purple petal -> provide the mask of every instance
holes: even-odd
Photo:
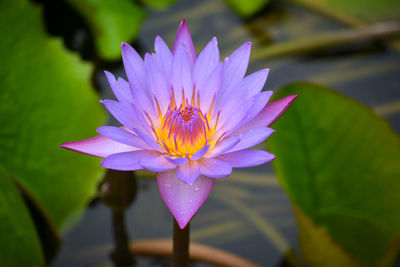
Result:
[[[177,166],[168,161],[163,155],[159,154],[158,156],[154,157],[147,157],[140,159],[139,164],[145,169],[155,172],[162,172],[171,170],[176,168]]]
[[[164,74],[159,67],[157,63],[151,55],[146,54],[145,59],[145,64],[148,74],[148,81],[153,94],[153,98],[157,99],[157,101],[163,114],[167,111],[170,100],[170,93],[169,82],[166,78]]]
[[[239,128],[236,132],[242,132],[250,130],[254,128],[265,126],[269,126],[283,114],[286,109],[287,109],[297,96],[298,95],[290,95],[274,102],[268,103],[263,109],[255,118]]]
[[[257,166],[268,162],[274,159],[275,157],[276,156],[272,154],[262,150],[240,150],[242,151],[237,151],[224,154],[218,157],[220,159],[230,164],[232,167],[237,168],[243,168]]]
[[[273,92],[274,91],[265,91],[253,96],[254,100],[251,105],[251,106],[243,117],[243,118],[238,125],[237,125],[228,132],[228,134],[231,134],[234,130],[235,132],[233,135],[240,133],[235,131],[235,130],[239,128],[247,123],[256,117],[265,106],[270,98]]]
[[[200,175],[199,164],[195,161],[189,161],[189,162],[185,164],[178,167],[177,172],[177,177],[183,182],[187,184],[192,185]]]
[[[156,142],[150,137],[138,129],[136,128],[134,128],[135,133],[138,134],[139,137],[152,148],[157,151],[161,152],[165,152],[164,151],[158,143]]]
[[[240,138],[236,136],[231,137],[227,138],[226,138],[216,144],[216,146],[210,150],[209,151],[206,155],[207,159],[209,157],[215,157],[226,152],[230,150],[238,144],[240,140]]]
[[[214,37],[207,45],[199,55],[197,59],[193,68],[193,80],[196,85],[203,84],[206,82],[208,77],[218,64],[219,62],[219,52],[217,44],[217,39]]]
[[[156,53],[154,56],[155,59],[164,73],[166,78],[170,77],[172,62],[172,58],[173,58],[172,54],[168,47],[160,36],[155,37],[155,45],[154,43]]]
[[[143,141],[140,137],[124,129],[119,127],[109,126],[102,126],[97,129],[97,132],[102,135],[112,140],[131,146],[144,149],[152,149],[148,144]]]
[[[244,76],[246,72],[248,66],[251,48],[251,42],[246,42],[229,56],[229,57],[225,59],[224,64],[224,73],[223,80],[221,88],[225,88],[223,92],[221,92],[221,97],[229,95],[231,91],[234,87]]]
[[[123,42],[121,45],[122,47],[122,57],[124,66],[129,82],[134,85],[135,88],[139,88],[144,91],[147,87],[146,84],[146,74],[145,69],[142,58],[140,56],[129,44]]]
[[[105,168],[124,171],[129,171],[143,169],[143,167],[139,164],[140,160],[144,157],[156,157],[157,153],[153,151],[145,150],[136,150],[138,151],[125,152],[121,153],[113,154],[107,157],[102,161],[101,166]]]
[[[246,149],[254,146],[262,142],[267,138],[274,132],[276,132],[272,129],[267,127],[262,127],[254,129],[239,134],[240,141],[234,148],[229,151],[231,152]]]
[[[136,148],[117,142],[111,140],[101,135],[99,135],[88,139],[72,142],[67,142],[60,145],[61,147],[78,152],[98,157],[104,158],[112,154],[124,152],[137,150]]]
[[[200,98],[200,106],[201,110],[208,112],[209,108],[221,85],[222,77],[223,63],[219,63],[212,71],[206,80],[199,80],[196,84],[196,89],[199,94]]]
[[[160,173],[157,176],[157,182],[160,193],[163,200],[177,221],[181,229],[183,229],[206,200],[211,192],[214,185],[214,179],[202,176],[201,176],[191,185],[185,183],[178,179],[176,175],[176,171],[172,171],[168,172]]]
[[[203,157],[210,147],[211,146],[207,145],[203,147],[197,151],[191,156],[191,160],[197,160]]]
[[[133,128],[137,127],[135,119],[132,115],[132,110],[130,107],[116,101],[105,99],[107,100],[104,100],[100,101],[112,115],[115,119],[116,119],[123,125],[129,129],[133,129]]]
[[[114,75],[108,71],[104,71],[104,72],[113,92],[119,102],[123,102],[128,103],[132,102],[132,96],[129,88],[129,84],[124,79],[120,78],[116,81]]]
[[[248,76],[243,79],[243,83],[241,83],[242,90],[246,90],[247,92],[247,97],[251,97],[259,93],[260,93],[263,88],[269,73],[269,69],[262,69]]]
[[[169,157],[165,157],[168,161],[175,165],[181,165],[186,164],[189,160],[187,158],[183,157],[173,158]]]
[[[193,65],[196,59],[196,54],[192,39],[186,21],[183,19],[177,32],[173,50],[173,54],[175,54],[180,44],[183,43],[187,54],[188,54],[190,63],[190,66],[194,66]]]
[[[175,100],[178,106],[182,103],[182,89],[185,94],[185,98],[190,102],[192,95],[193,88],[193,84],[191,74],[191,69],[188,56],[183,44],[178,46],[178,47],[174,55],[172,66],[172,78],[171,78],[174,91]]]
[[[199,161],[200,169],[200,174],[208,177],[217,178],[224,178],[230,175],[232,171],[232,166],[228,163],[223,161],[216,158],[203,158],[203,159]]]

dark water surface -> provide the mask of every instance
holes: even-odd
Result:
[[[234,172],[233,177],[217,181],[212,193],[192,222],[191,240],[223,249],[241,256],[265,266],[279,266],[283,261],[284,254],[291,248],[297,251],[297,229],[289,199],[283,191],[274,176],[271,164]],[[198,53],[213,36],[217,36],[222,57],[228,56],[233,50],[246,41],[252,41],[254,51],[261,49],[270,43],[307,36],[320,32],[346,28],[329,19],[292,5],[274,1],[268,8],[252,19],[247,21],[242,20],[228,8],[223,1],[207,1],[185,0],[179,2],[164,12],[151,12],[149,17],[143,24],[136,45],[142,55],[147,51],[153,51],[153,42],[156,35],[161,35],[171,48],[181,18],[187,18]],[[389,119],[396,131],[400,132],[400,55],[381,44],[362,43],[351,46],[341,47],[316,54],[270,60],[257,58],[251,61],[248,73],[267,67],[272,69],[264,90],[274,90],[292,81],[307,81],[319,83],[333,88],[373,108],[381,115]],[[112,263],[109,256],[113,243],[110,209],[100,201],[95,201],[84,213],[81,221],[62,236],[64,241],[57,256],[50,266],[56,267],[101,265]],[[126,223],[131,240],[172,237],[172,216],[161,199],[154,179],[141,179],[139,173],[137,198],[126,211]],[[99,72],[97,79],[102,88],[104,98],[111,98],[111,93],[103,75]],[[125,77],[122,66],[107,69],[118,76]],[[150,260],[141,259],[139,265],[146,266],[161,264]]]

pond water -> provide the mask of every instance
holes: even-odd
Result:
[[[265,266],[285,266],[285,253],[291,250],[298,251],[297,237],[298,233],[296,223],[289,199],[276,180],[270,163],[263,166],[234,172],[231,178],[218,180],[210,197],[196,215],[191,225],[191,241],[205,244],[223,249]],[[153,51],[153,42],[156,35],[160,35],[171,47],[181,17],[187,19],[198,52],[213,36],[217,36],[222,57],[228,56],[236,47],[247,41],[252,41],[254,54],[268,44],[311,35],[320,32],[343,29],[346,27],[325,17],[285,2],[273,1],[267,8],[251,19],[242,20],[221,1],[206,0],[208,1],[185,0],[177,3],[165,11],[151,11],[149,16],[142,26],[135,46],[143,56],[145,51]],[[343,46],[317,53],[287,58],[268,59],[253,58],[250,64],[248,74],[262,68],[269,67],[271,71],[264,90],[275,90],[288,83],[295,81],[311,81],[328,86],[373,108],[381,115],[388,119],[396,131],[400,132],[400,55],[381,43],[366,42]],[[63,242],[56,256],[51,263],[51,267],[84,266],[103,266],[111,263],[110,254],[113,245],[112,222],[112,214],[109,207],[98,199],[93,201],[83,213],[81,220],[63,234]],[[137,175],[137,191],[136,198],[125,211],[127,230],[132,241],[153,238],[172,238],[172,216],[160,198],[155,180],[146,173],[141,172]],[[110,89],[106,83],[101,70],[106,69],[118,76],[125,77],[121,64],[99,62],[97,68],[95,80],[101,90],[103,98],[112,98]],[[160,261],[140,259],[139,263],[143,266],[160,265]]]

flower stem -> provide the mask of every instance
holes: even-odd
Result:
[[[188,267],[189,265],[189,243],[190,227],[190,223],[188,223],[184,229],[181,229],[175,219],[174,218],[173,233],[173,245],[172,266],[175,267]]]

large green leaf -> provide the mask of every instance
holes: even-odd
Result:
[[[147,12],[131,0],[67,0],[70,4],[74,6],[86,20],[95,40],[95,46],[100,57],[109,60],[116,60],[121,58],[121,42],[127,42],[135,39],[139,31],[141,23],[147,15]]]
[[[4,169],[0,165],[0,234],[1,238],[0,247],[0,266],[6,266],[10,267],[15,266],[44,266],[44,261],[38,237],[28,211],[24,205],[19,193],[10,180],[9,176]]]
[[[335,243],[363,265],[372,266],[384,261],[389,267],[395,258],[386,259],[387,255],[396,255],[388,252],[389,248],[398,252],[399,248],[397,240],[400,236],[400,163],[400,139],[387,122],[376,115],[368,108],[327,88],[307,83],[296,83],[283,88],[277,95],[277,99],[290,94],[298,94],[298,98],[288,111],[273,127],[278,131],[268,141],[269,149],[278,156],[274,163],[274,168],[285,190],[296,205],[318,227],[315,231],[325,230]],[[324,236],[320,235],[322,249]]]
[[[239,15],[245,18],[253,15],[259,11],[269,3],[269,0],[254,0],[250,1],[246,0],[225,0],[226,3]]]
[[[95,191],[95,184],[103,171],[99,164],[99,159],[82,156],[59,148],[59,143],[87,138],[95,134],[95,128],[101,124],[105,117],[102,109],[97,101],[98,97],[92,89],[90,82],[92,67],[64,49],[60,40],[50,39],[46,34],[42,22],[40,9],[27,0],[17,0],[13,1],[0,1],[0,35],[4,37],[0,45],[0,56],[1,60],[0,71],[0,165],[15,178],[53,226],[60,230],[69,215],[83,208]],[[6,233],[0,233],[1,243]]]

